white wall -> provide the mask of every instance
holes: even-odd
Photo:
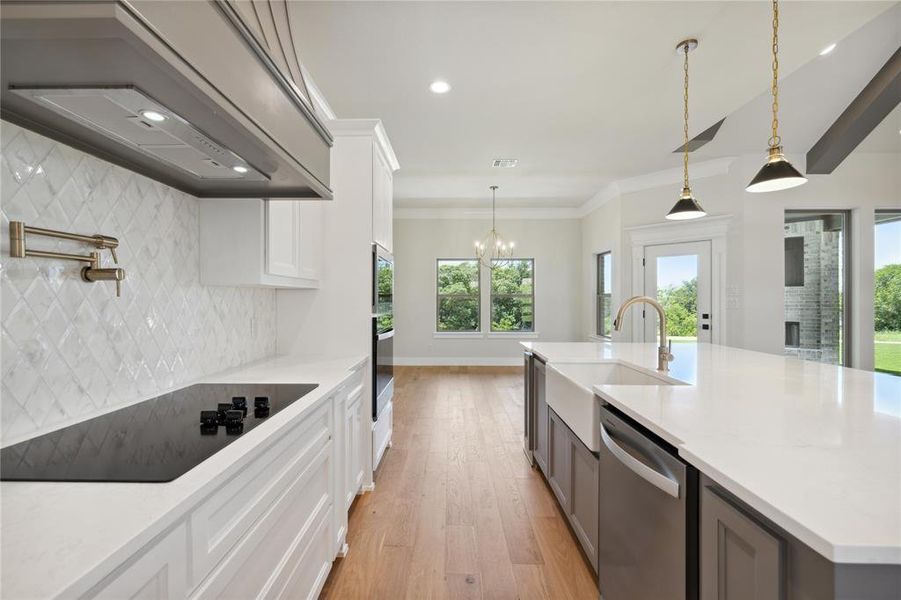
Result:
[[[628,265],[629,251],[623,252],[622,240],[621,201],[620,197],[615,197],[580,220],[582,245],[580,298],[581,304],[581,337],[596,340],[596,316],[595,301],[597,286],[597,273],[596,254],[611,252],[611,262],[614,275],[612,279],[612,303],[615,308],[627,296],[621,286],[621,279],[616,276],[624,265]],[[614,340],[620,339],[620,332],[611,332]]]
[[[473,241],[483,237],[491,222],[483,219],[395,219],[394,250],[396,274],[395,319],[396,326],[395,357],[398,364],[520,364],[521,349],[516,341],[529,338],[547,341],[570,341],[580,338],[581,226],[577,219],[505,220],[501,213],[497,228],[505,238],[515,241],[518,257],[535,259],[535,320],[536,336],[488,333],[488,273],[483,268],[482,287],[482,314],[483,332],[474,337],[456,338],[436,335],[436,258],[467,258],[473,256]]]
[[[831,175],[811,175],[806,185],[790,190],[765,194],[749,194],[743,188],[763,163],[763,155],[744,156],[735,160],[727,173],[694,180],[692,186],[697,198],[710,215],[731,215],[727,244],[726,285],[731,302],[726,311],[727,345],[780,354],[784,345],[783,291],[784,278],[783,235],[784,211],[788,209],[852,209],[852,243],[851,256],[852,278],[852,365],[861,368],[873,368],[873,215],[875,209],[901,207],[901,165],[897,154],[852,153]],[[628,228],[662,222],[677,196],[679,184],[674,183],[624,194],[619,197],[620,239],[622,256],[629,256],[631,245]],[[614,210],[614,199],[583,219],[583,231],[595,229],[598,245],[608,238],[616,244],[616,232],[608,231]],[[614,275],[624,296],[632,294],[631,268],[622,259]],[[586,267],[583,273],[583,296],[589,298],[594,286],[593,273]],[[583,310],[583,331],[591,331],[593,316],[589,310]],[[797,167],[803,167],[803,156],[791,156]],[[589,260],[587,247],[582,260]]]

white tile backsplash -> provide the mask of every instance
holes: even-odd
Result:
[[[0,437],[4,444],[53,429],[60,425],[139,400],[203,375],[275,354],[276,307],[274,290],[202,286],[199,281],[198,202],[194,197],[4,121],[0,123],[0,208],[3,237],[0,278],[0,313],[2,320],[0,359]],[[87,234],[101,233],[119,238],[119,263],[127,271],[121,298],[116,298],[113,283],[83,283],[77,263],[37,258],[11,259],[8,253],[8,221],[21,220],[28,225]],[[29,236],[29,247],[87,253],[87,246]],[[108,251],[104,251],[106,267],[111,263]]]

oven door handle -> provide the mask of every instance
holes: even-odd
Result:
[[[394,337],[395,332],[392,328],[392,330],[379,334],[378,333],[377,340],[379,341],[383,341]]]
[[[679,482],[668,477],[651,468],[632,456],[615,442],[609,434],[602,422],[600,428],[600,432],[603,443],[610,452],[615,457],[626,467],[641,478],[670,496],[679,499]]]

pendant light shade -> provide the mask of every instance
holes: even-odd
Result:
[[[688,220],[703,217],[707,214],[693,196],[689,188],[684,188],[680,198],[666,216],[667,220]]]
[[[684,40],[678,44],[676,48],[677,52],[684,55],[683,71],[684,75],[683,100],[683,132],[684,136],[683,157],[683,188],[679,199],[666,216],[667,220],[688,220],[707,216],[705,212],[693,196],[689,183],[688,166],[689,141],[688,136],[688,94],[689,86],[688,53],[698,47],[698,41],[692,38]]]
[[[807,182],[806,178],[786,160],[780,146],[770,148],[768,161],[746,187],[746,191],[754,193],[777,191],[799,186]]]
[[[806,178],[785,159],[778,130],[778,110],[779,106],[778,75],[778,39],[779,13],[778,0],[773,0],[772,4],[773,12],[772,31],[772,83],[771,87],[772,99],[772,120],[767,163],[760,170],[747,186],[746,191],[754,193],[769,192],[783,190],[799,186],[807,182]]]

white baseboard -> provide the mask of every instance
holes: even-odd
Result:
[[[400,366],[523,366],[523,361],[522,357],[394,357],[394,364]]]

